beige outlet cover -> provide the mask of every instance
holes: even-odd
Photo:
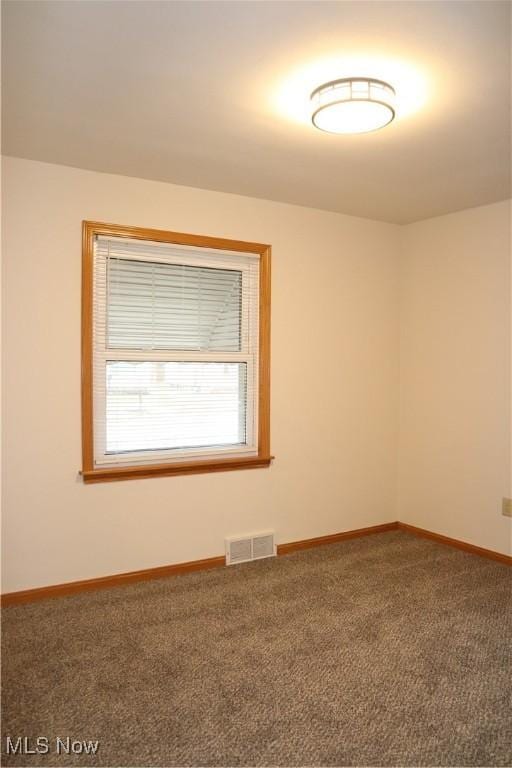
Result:
[[[510,498],[503,498],[502,507],[502,514],[509,517],[512,517],[512,499]]]

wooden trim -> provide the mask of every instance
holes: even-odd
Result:
[[[198,247],[241,252],[263,254],[271,247],[266,244],[200,235],[163,230],[90,221],[83,221],[84,226],[94,234],[117,237],[124,237]]]
[[[271,464],[273,457],[252,456],[247,457],[201,461],[182,463],[154,465],[139,465],[118,467],[98,468],[82,472],[82,476],[85,483],[92,483],[147,478],[162,476],[203,473],[267,467]]]
[[[432,540],[436,542],[450,546],[469,553],[477,555],[508,565],[512,565],[512,556],[504,554],[449,537],[439,534],[414,526],[400,522],[399,521],[397,524],[398,529],[405,531],[418,536]]]
[[[187,474],[192,474],[254,468],[268,467],[271,462],[270,451],[270,277],[271,247],[265,244],[152,229],[87,221],[83,221],[82,226],[82,464],[82,475],[84,482],[91,483]],[[126,237],[198,247],[260,254],[259,343],[258,456],[246,458],[242,456],[230,459],[199,460],[162,464],[94,468],[93,400],[93,270],[94,240],[95,235]]]
[[[1,606],[6,606],[73,594],[79,592],[125,585],[134,582],[167,577],[226,565],[223,556],[142,570],[119,574],[82,581],[78,581],[16,592],[8,593],[1,596]],[[337,542],[348,539],[396,529],[399,523],[394,522],[386,524],[310,539],[278,545],[277,550],[278,555],[284,555],[298,550]]]
[[[61,584],[3,594],[1,598],[1,605],[6,607],[15,604],[32,602],[48,598],[64,596],[91,590],[121,586],[136,582],[155,579],[224,566],[226,559],[222,556],[169,565],[86,580]],[[512,566],[512,557],[473,545],[400,522],[389,523],[303,540],[277,545],[277,554],[281,556],[290,554],[296,551],[335,543],[351,539],[394,530],[400,530],[438,542],[470,553],[488,558]]]
[[[354,530],[303,540],[282,544],[277,546],[277,551],[279,555],[284,555],[292,553],[299,550],[320,546],[332,544],[346,540],[378,533],[381,533],[397,529],[399,524],[395,521],[390,523],[382,524]]]
[[[92,366],[92,354],[93,334],[92,329],[93,307],[93,248],[95,231],[93,225],[89,222],[84,221],[82,225],[82,318],[81,341],[81,358],[82,362],[81,373],[82,417],[82,445],[83,471],[93,470],[93,389]]]
[[[54,597],[61,597],[86,591],[122,586],[137,582],[162,578],[202,570],[225,566],[225,556],[199,560],[135,571],[97,578],[66,583],[4,594],[0,597],[2,607],[22,603],[26,603]]]
[[[270,311],[271,289],[271,249],[269,245],[260,257],[260,286],[259,309],[259,391],[258,414],[258,453],[262,456],[270,456]]]

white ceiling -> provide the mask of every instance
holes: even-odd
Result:
[[[27,1],[3,2],[3,153],[15,156],[277,200],[393,222],[405,223],[510,197],[510,3],[498,1],[342,2],[219,2]],[[366,75],[389,80],[396,88],[400,106],[396,120],[380,132],[348,137],[321,133],[309,123],[308,93],[324,81],[349,75]]]

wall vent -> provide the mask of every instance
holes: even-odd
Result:
[[[274,556],[276,555],[276,546],[274,542],[274,532],[269,531],[265,532],[244,536],[230,537],[225,539],[226,566]]]

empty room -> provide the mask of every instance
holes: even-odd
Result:
[[[2,710],[1,757],[3,766],[147,767],[512,766],[512,371],[511,10],[509,0],[2,0],[2,37]]]

